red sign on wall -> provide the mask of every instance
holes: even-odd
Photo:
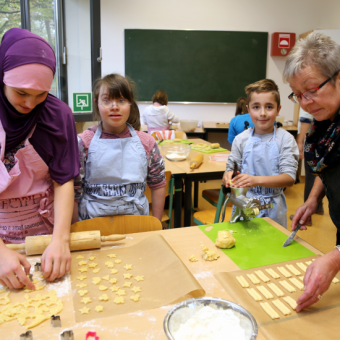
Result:
[[[279,43],[278,47],[281,48],[290,48],[290,34],[279,34]]]

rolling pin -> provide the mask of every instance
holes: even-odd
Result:
[[[190,169],[195,169],[199,167],[203,161],[203,155],[201,154],[197,155],[190,163]]]
[[[70,236],[70,250],[72,251],[92,249],[101,248],[101,242],[110,241],[116,241],[121,240],[127,237],[124,235],[117,235],[101,236],[100,231],[87,231],[71,233]],[[25,238],[25,243],[17,244],[6,244],[7,247],[12,250],[25,250],[26,255],[37,255],[42,254],[50,243],[52,239],[52,235],[41,235],[39,236],[29,236]]]

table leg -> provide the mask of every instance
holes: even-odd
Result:
[[[175,177],[174,180],[175,189],[174,194],[174,227],[176,228],[180,228],[181,226],[181,217],[182,197],[182,179],[179,177]]]
[[[184,213],[184,227],[189,226],[191,226],[191,215],[192,195],[192,183],[191,179],[187,178],[185,178],[185,194]]]
[[[198,206],[198,195],[199,185],[199,181],[195,181],[194,184],[194,208],[197,208]]]

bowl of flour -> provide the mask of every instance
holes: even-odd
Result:
[[[255,340],[258,332],[258,327],[255,319],[248,311],[241,306],[230,301],[216,298],[204,297],[184,301],[174,306],[167,314],[163,324],[165,333],[168,339],[173,340],[219,340],[223,339],[234,340]]]
[[[172,161],[182,161],[186,159],[189,156],[191,149],[190,145],[184,144],[162,144],[161,147],[163,153],[166,158]]]

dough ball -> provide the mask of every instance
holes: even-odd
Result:
[[[235,239],[229,231],[224,230],[222,231],[218,231],[218,235],[216,241],[215,240],[215,245],[220,248],[226,249],[231,248],[235,245],[236,240]]]

